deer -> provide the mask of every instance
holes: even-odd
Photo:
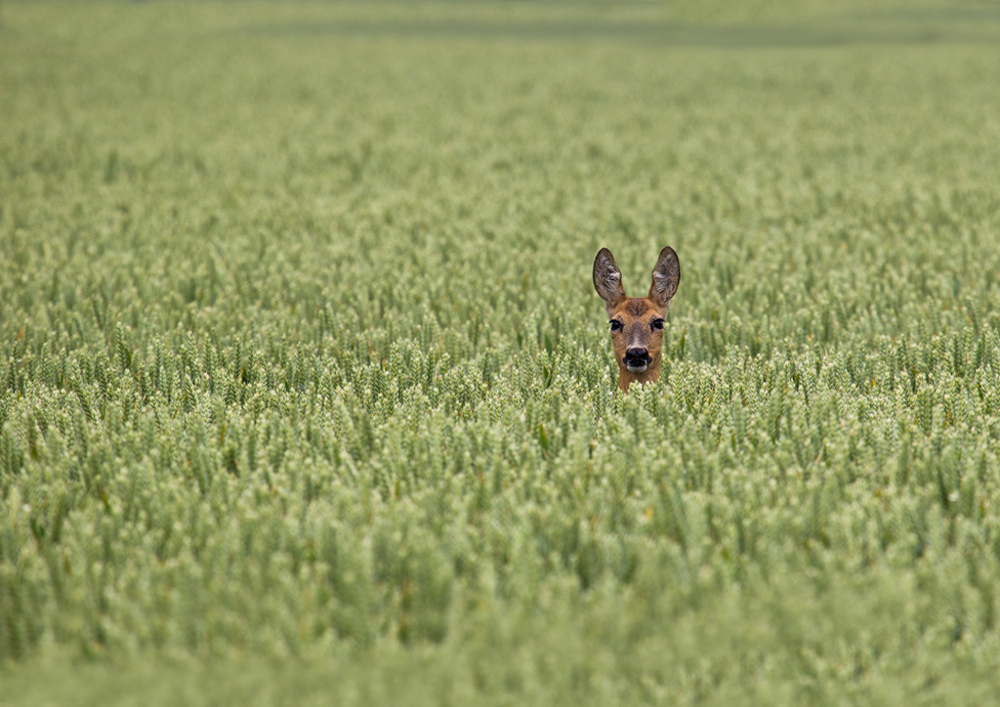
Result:
[[[605,301],[616,359],[619,369],[619,388],[626,393],[633,382],[643,384],[659,381],[661,367],[663,328],[671,300],[676,292],[680,281],[679,259],[675,251],[669,246],[662,249],[652,274],[652,283],[647,297],[631,298],[626,296],[621,273],[610,250],[602,247],[595,259],[593,269],[593,282],[598,295]]]

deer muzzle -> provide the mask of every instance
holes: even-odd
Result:
[[[631,372],[636,373],[640,373],[645,371],[651,362],[651,358],[646,348],[634,347],[626,350],[624,361],[625,367]]]

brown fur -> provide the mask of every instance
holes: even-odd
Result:
[[[680,279],[679,259],[671,247],[666,247],[661,252],[653,273],[653,278],[649,293],[645,298],[628,298],[621,281],[621,274],[610,251],[603,247],[595,259],[593,274],[595,289],[605,302],[609,319],[621,322],[623,326],[620,330],[611,332],[615,355],[619,368],[619,388],[626,392],[632,383],[655,382],[659,380],[662,361],[662,347],[663,329],[654,329],[653,324],[656,320],[666,318],[670,302],[677,289]],[[631,347],[645,348],[650,360],[645,370],[641,372],[628,371],[625,361],[626,351]]]

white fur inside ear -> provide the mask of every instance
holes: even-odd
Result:
[[[654,272],[653,277],[653,288],[656,294],[669,300],[676,288],[674,285],[676,279],[669,275],[659,272]]]
[[[679,263],[675,254],[669,251],[666,255],[662,255],[652,273],[652,281],[650,296],[657,300],[661,306],[667,307],[678,287],[680,276]]]
[[[610,252],[603,248],[595,259],[593,271],[593,281],[596,291],[609,307],[615,306],[626,297],[622,283],[622,275]]]

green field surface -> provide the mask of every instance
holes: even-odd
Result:
[[[1000,6],[783,3],[622,2],[0,3],[0,705],[995,705],[1000,688]],[[594,256],[603,245],[615,252],[629,295],[645,295],[661,247],[678,251],[683,275],[667,321],[661,382],[619,393],[606,313],[590,279]]]

